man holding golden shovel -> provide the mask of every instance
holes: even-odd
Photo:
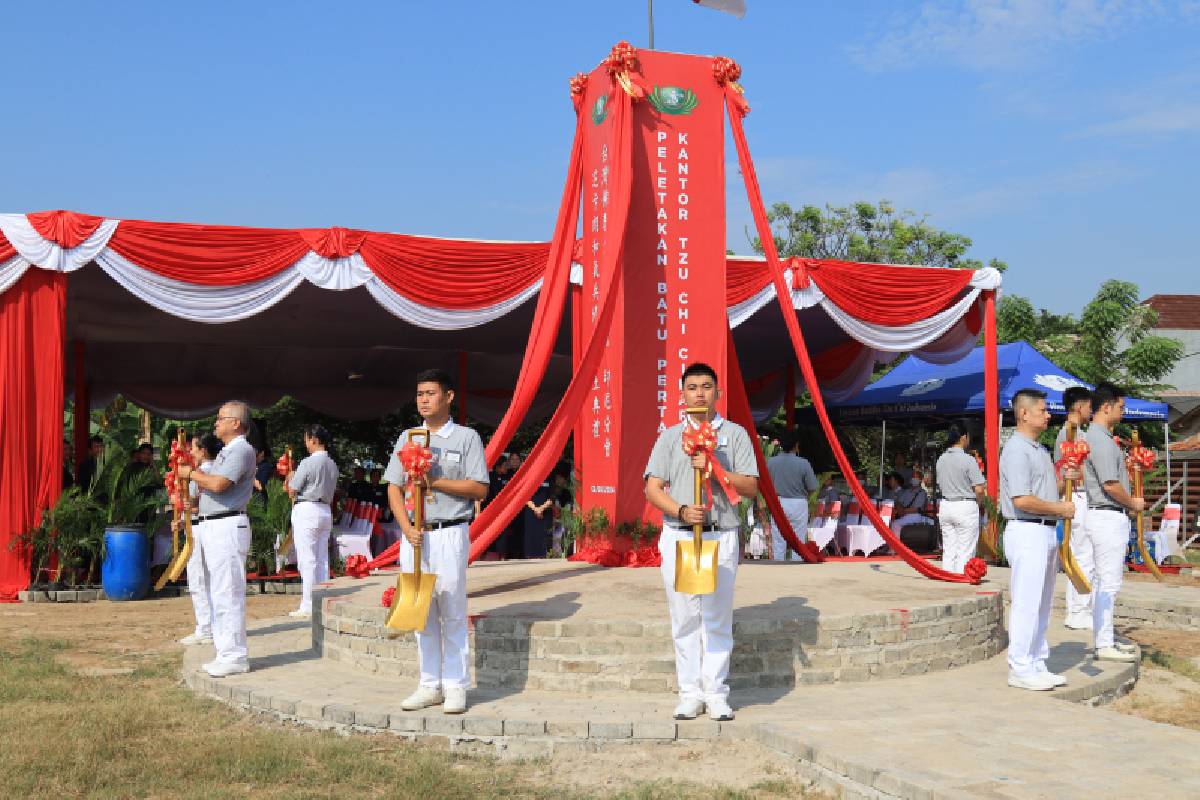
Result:
[[[384,477],[388,484],[388,502],[403,533],[399,562],[402,573],[414,573],[414,551],[419,548],[422,574],[437,575],[424,629],[415,632],[420,668],[420,683],[416,691],[400,704],[405,711],[441,704],[445,713],[463,713],[466,709],[466,691],[469,681],[469,654],[466,585],[466,570],[470,543],[468,529],[474,510],[474,502],[485,498],[489,481],[482,442],[474,430],[454,422],[449,415],[455,392],[448,373],[434,368],[417,375],[416,406],[429,435],[429,448],[432,453],[421,527],[415,527],[407,512],[403,492],[407,476],[398,454],[410,440],[408,430],[398,439]]]
[[[752,444],[746,429],[715,414],[719,392],[715,370],[703,363],[692,363],[682,375],[682,396],[689,413],[684,421],[662,432],[655,444],[645,471],[645,491],[648,501],[663,513],[663,527],[658,546],[662,556],[662,574],[672,626],[680,701],[674,712],[675,719],[694,719],[706,710],[713,720],[733,720],[726,681],[733,647],[732,624],[733,593],[740,548],[737,513],[734,504],[738,496],[751,499],[757,496],[758,472]],[[695,528],[700,530],[701,547],[695,547]],[[710,577],[715,570],[715,588]]]

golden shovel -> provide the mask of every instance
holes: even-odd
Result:
[[[693,528],[692,542],[676,541],[674,590],[678,592],[692,594],[709,594],[715,592],[717,581],[717,540],[702,540],[703,524],[695,524]],[[694,503],[698,506],[703,505],[703,474],[700,468],[693,467],[694,485]],[[708,409],[703,407],[691,407],[686,410],[687,415],[698,415],[703,419],[707,419]]]
[[[181,496],[183,509],[181,513],[176,510],[176,521],[182,515],[185,536],[182,548],[178,548],[178,533],[173,529],[173,556],[170,562],[155,584],[154,591],[161,591],[167,583],[177,580],[182,574],[192,554],[194,546],[194,539],[191,522],[191,501],[187,479],[177,482],[176,489],[177,493]],[[178,440],[181,446],[185,441],[181,430]]]
[[[388,629],[400,631],[421,631],[425,629],[432,596],[437,577],[433,574],[423,574],[421,566],[421,548],[419,544],[413,546],[413,573],[401,572],[398,576],[391,607],[385,624]],[[415,481],[412,485],[414,493],[414,504],[413,523],[423,538],[425,493],[423,486]],[[424,446],[429,447],[429,432],[426,428],[408,430],[408,441],[423,439]]]
[[[1144,564],[1158,582],[1165,582],[1165,579],[1159,569],[1155,560],[1150,554],[1145,541],[1145,529],[1144,510],[1136,513],[1136,545],[1141,556]],[[1135,464],[1131,470],[1133,481],[1133,496],[1144,500],[1144,478],[1141,466]],[[1132,433],[1132,442],[1135,449],[1141,447],[1139,431],[1135,428]]]
[[[1063,519],[1063,537],[1060,547],[1060,557],[1065,573],[1078,593],[1084,595],[1090,594],[1092,590],[1088,578],[1084,575],[1075,558],[1071,547],[1072,519]],[[1074,422],[1067,421],[1066,441],[1074,443],[1077,431]],[[1067,479],[1064,483],[1064,500],[1073,502],[1073,481]]]

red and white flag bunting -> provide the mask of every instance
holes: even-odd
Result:
[[[746,9],[745,0],[693,0],[694,4],[731,14],[739,18],[745,17]]]

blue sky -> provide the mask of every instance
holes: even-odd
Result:
[[[0,84],[9,120],[0,130],[0,146],[9,154],[0,185],[0,210],[72,209],[120,217],[289,227],[334,225],[437,235],[525,239],[549,238],[573,126],[565,82],[577,71],[590,69],[621,38],[646,45],[645,0],[492,2],[259,2],[12,3],[4,12],[6,66]],[[1054,310],[1076,312],[1107,277],[1135,280],[1145,295],[1196,292],[1195,212],[1200,175],[1200,0],[946,0],[942,2],[749,0],[743,21],[680,0],[655,0],[657,46],[662,49],[728,55],[739,61],[753,112],[745,123],[766,199],[816,204],[885,199],[975,240],[972,256],[1008,260],[1007,288]],[[749,212],[739,190],[729,197],[730,246],[745,253]]]

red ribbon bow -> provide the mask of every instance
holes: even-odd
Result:
[[[179,440],[173,440],[171,444],[171,449],[168,459],[168,470],[164,477],[164,485],[170,497],[171,505],[174,511],[180,514],[184,513],[187,506],[186,500],[184,496],[186,483],[178,479],[178,466],[194,466],[194,462],[190,452],[186,447],[180,445]]]
[[[1060,445],[1061,456],[1056,466],[1060,469],[1064,468],[1079,469],[1090,453],[1090,448],[1085,440],[1064,440]]]
[[[712,66],[713,74],[718,85],[732,89],[732,93],[727,94],[733,101],[741,116],[747,115],[751,109],[745,99],[743,87],[737,82],[741,76],[741,68],[737,63],[728,57],[721,56],[714,58]]]
[[[352,554],[346,557],[345,566],[345,574],[355,578],[362,578],[368,576],[370,571],[367,558],[361,554]]]
[[[409,441],[396,453],[406,473],[412,481],[422,481],[427,475],[432,465],[433,459],[433,453],[429,448],[414,441]]]
[[[1140,446],[1135,446],[1128,451],[1126,458],[1126,464],[1128,469],[1132,472],[1136,470],[1146,471],[1152,469],[1156,461],[1156,456],[1153,450]]]
[[[276,472],[282,477],[286,477],[292,470],[292,460],[286,452],[278,459],[276,466]]]
[[[602,63],[611,77],[615,79],[618,74],[632,72],[638,68],[637,51],[629,42],[622,40],[612,47],[609,54]]]
[[[588,77],[585,73],[579,72],[569,80],[570,95],[573,103],[577,110],[582,100],[587,87]]]
[[[964,575],[973,582],[979,582],[987,573],[987,564],[980,557],[973,557],[967,561],[964,567]]]
[[[705,460],[703,473],[705,492],[705,506],[711,506],[712,493],[709,478],[714,475],[731,503],[735,504],[739,501],[736,491],[730,484],[724,469],[715,457],[715,450],[717,446],[717,434],[711,423],[706,421],[696,425],[685,426],[682,438],[682,446],[685,453],[690,457],[698,453],[704,454]]]
[[[382,607],[389,608],[392,604],[395,592],[395,586],[386,588],[382,595],[381,602]]]

